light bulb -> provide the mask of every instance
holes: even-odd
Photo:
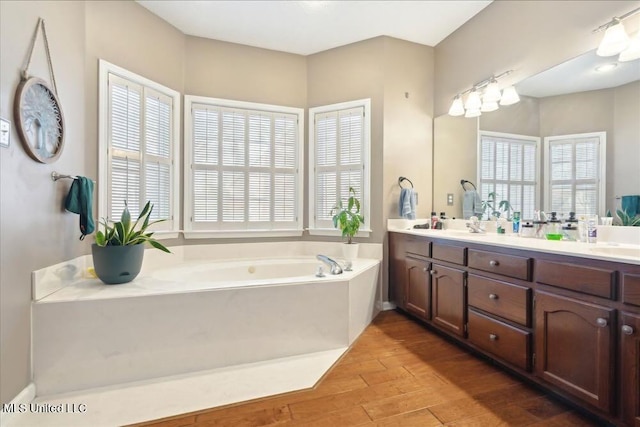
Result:
[[[624,62],[635,60],[640,58],[640,30],[635,35],[630,41],[629,46],[625,50],[621,52],[619,57],[619,61]]]
[[[503,90],[502,96],[499,104],[502,106],[506,106],[514,104],[520,101],[519,96],[514,86],[509,86]]]
[[[460,116],[465,114],[465,112],[462,100],[459,94],[454,99],[450,108],[448,114],[452,116]]]
[[[483,101],[488,102],[498,102],[501,98],[501,93],[496,80],[492,79],[485,89],[483,97]]]
[[[481,111],[482,112],[489,112],[497,110],[499,108],[498,103],[499,102],[493,101],[490,102],[485,100],[482,104]]]
[[[611,56],[619,54],[629,46],[629,38],[625,30],[623,25],[619,20],[615,20],[617,23],[609,27],[605,32],[605,34],[596,52],[598,56]]]
[[[467,118],[471,118],[480,116],[481,114],[481,113],[480,109],[467,109],[465,113],[465,117]]]
[[[464,105],[467,110],[479,110],[481,106],[482,102],[481,101],[480,96],[476,89],[474,88],[471,93],[470,92]]]

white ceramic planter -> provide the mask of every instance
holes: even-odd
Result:
[[[358,258],[359,244],[357,243],[353,243],[349,244],[347,243],[343,243],[342,246],[343,256],[346,261],[352,261]]]

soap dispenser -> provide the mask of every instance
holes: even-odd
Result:
[[[546,226],[545,235],[548,240],[561,240],[563,236],[562,232],[561,221],[557,217],[557,212],[551,212],[551,217]]]

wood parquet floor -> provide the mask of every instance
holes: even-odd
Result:
[[[319,426],[336,427],[359,426],[397,427],[474,426],[578,426],[582,427],[598,425],[550,397],[470,354],[401,314],[393,311],[381,312],[348,351],[313,389],[305,390],[202,411],[136,425],[150,427],[198,427]]]

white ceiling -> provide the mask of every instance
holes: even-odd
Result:
[[[137,0],[138,3],[174,26],[185,34],[297,54],[307,55],[355,42],[383,35],[389,36],[430,46],[436,45],[468,20],[490,4],[492,0],[436,1],[405,1],[401,0],[367,1],[334,0],[330,1],[273,1],[269,0],[249,1],[213,1]]]

